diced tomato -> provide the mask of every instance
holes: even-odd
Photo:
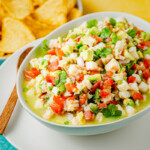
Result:
[[[94,84],[91,88],[90,91],[91,94],[94,94],[97,88],[100,88],[101,80],[99,80],[95,83]]]
[[[146,68],[149,68],[150,66],[150,59],[144,59],[143,63]]]
[[[78,42],[79,42],[81,38],[81,36],[80,36],[75,39],[77,43]]]
[[[145,69],[142,74],[143,77],[146,81],[150,76],[150,69]]]
[[[112,86],[114,83],[112,79],[110,78],[106,80],[105,80],[103,84],[105,86]]]
[[[137,30],[138,30],[138,29],[135,25],[133,28]]]
[[[137,78],[133,76],[129,76],[128,79],[128,83],[133,83],[136,79]]]
[[[105,103],[101,103],[99,104],[98,105],[99,109],[103,108],[107,108],[107,104]]]
[[[31,68],[31,70],[29,70],[25,69],[24,72],[26,79],[29,80],[33,78],[34,78],[40,74],[40,71],[36,69],[38,68]]]
[[[74,96],[70,96],[69,99],[70,100],[75,100],[75,97]]]
[[[140,35],[142,31],[140,30],[138,30],[137,33],[137,35]]]
[[[53,83],[51,84],[54,85],[55,85],[55,77],[51,77],[50,75],[47,75],[45,78],[47,82]]]
[[[82,73],[80,74],[79,75],[78,81],[83,81],[84,79],[84,75]]]
[[[113,76],[113,72],[111,71],[107,71],[105,75],[110,78]]]
[[[55,54],[55,49],[51,49],[47,51],[46,54],[47,55],[55,55],[56,53]]]
[[[76,88],[75,84],[73,83],[68,83],[65,85],[68,92],[73,93],[75,88]]]
[[[113,100],[108,102],[110,103],[108,104],[112,104],[117,105],[118,104],[117,101]]]
[[[149,47],[150,47],[150,41],[144,41],[144,44]]]
[[[91,121],[93,117],[92,116],[92,112],[90,111],[85,111],[84,113],[84,117],[86,121]]]
[[[64,57],[64,52],[60,49],[58,47],[55,51],[56,55],[58,56],[59,60],[62,60],[63,55]]]
[[[53,98],[54,102],[62,107],[64,106],[64,103],[65,99],[63,97],[59,96],[54,96]]]
[[[87,94],[86,93],[82,93],[79,98],[80,104],[85,104],[85,103],[87,99]]]
[[[62,107],[60,105],[56,104],[51,104],[50,106],[53,111],[54,113],[55,111],[55,113],[60,115],[62,111]]]
[[[143,95],[142,94],[138,92],[134,92],[132,96],[134,100],[143,100]]]
[[[99,74],[100,72],[97,70],[91,70],[86,73],[89,75]]]
[[[143,50],[146,45],[143,43],[139,43],[141,44],[137,44],[137,48],[139,48]]]
[[[80,112],[81,110],[82,112],[83,108],[80,104],[76,111]]]
[[[47,66],[47,69],[50,71],[55,71],[60,69],[61,68],[57,65],[59,64],[58,60],[56,60],[51,63],[51,64]]]
[[[105,98],[110,95],[110,94],[111,93],[106,90],[101,90],[99,94],[102,98]]]
[[[137,64],[134,64],[132,68],[135,70],[137,68]]]
[[[98,43],[103,41],[104,40],[100,37],[96,35],[93,35],[93,37]]]

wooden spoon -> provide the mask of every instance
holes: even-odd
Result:
[[[4,132],[10,118],[13,111],[18,98],[17,93],[16,85],[15,85],[13,90],[7,102],[7,104],[6,104],[4,109],[0,117],[0,134],[1,136]],[[33,47],[30,47],[26,49],[20,56],[18,60],[17,67],[17,72],[19,68],[25,57],[26,57]]]

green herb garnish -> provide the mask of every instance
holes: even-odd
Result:
[[[99,22],[95,19],[92,19],[94,20],[89,20],[91,21],[87,22],[87,28],[91,28],[95,26],[96,27],[98,23]]]
[[[75,47],[78,49],[84,45],[81,43]]]
[[[134,29],[129,29],[127,32],[128,35],[132,37],[135,37],[136,33],[137,35],[137,30],[133,28]]]
[[[94,106],[91,106],[90,108],[93,113],[97,114],[99,112],[99,108]]]
[[[50,86],[49,89],[50,91],[54,88]]]
[[[65,125],[69,125],[69,121],[65,121],[64,123]]]
[[[93,97],[94,102],[96,103],[100,101],[100,98],[99,93],[101,90],[100,89],[96,89],[95,93]]]
[[[30,89],[28,87],[24,87],[23,90],[23,92],[26,92]]]
[[[102,39],[105,39],[110,36],[111,32],[111,30],[107,25],[106,27],[102,29],[101,34],[102,35],[100,35]]]
[[[125,67],[126,65],[126,70],[129,71],[133,66],[136,62],[135,59],[134,61],[130,61],[132,62],[126,64]]]
[[[116,20],[112,18],[110,18],[109,23],[113,26],[117,25],[116,24]]]
[[[112,51],[111,48],[107,48],[103,47],[101,50],[99,49],[96,50],[95,53],[98,57],[105,58],[106,58],[107,55],[111,54]]]
[[[122,115],[122,111],[118,110],[117,106],[113,104],[111,104],[106,108],[104,108],[102,112],[105,117],[117,117]]]
[[[47,44],[47,41],[49,40],[45,39],[42,43],[43,43],[43,48],[46,52],[47,51],[50,49]]]
[[[117,34],[113,33],[112,33],[110,37],[112,40],[113,45],[114,44],[118,41],[118,37]]]

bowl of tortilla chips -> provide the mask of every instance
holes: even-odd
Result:
[[[45,36],[58,27],[67,22],[82,16],[82,5],[81,0],[27,0],[1,0],[0,3],[0,64],[9,56],[28,43]]]

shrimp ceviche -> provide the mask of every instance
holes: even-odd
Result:
[[[26,102],[34,112],[43,118],[52,122],[68,125],[77,125],[102,124],[114,121],[133,115],[146,107],[150,104],[150,34],[140,29],[133,24],[128,22],[125,18],[120,17],[116,18],[105,18],[102,22],[95,19],[85,22],[78,27],[68,31],[67,35],[49,40],[44,40],[41,55],[30,60],[28,67],[24,71],[23,91]]]

